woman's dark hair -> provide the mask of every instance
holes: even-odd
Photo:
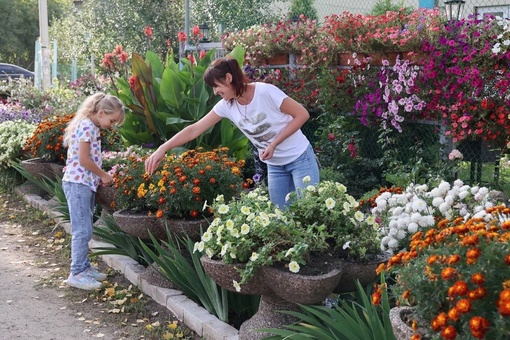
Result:
[[[250,80],[244,73],[240,67],[236,59],[227,57],[219,58],[214,60],[205,72],[204,76],[204,80],[206,84],[212,87],[216,86],[217,82],[225,84],[226,75],[229,73],[232,75],[232,82],[231,84],[234,89],[236,96],[240,96],[246,91],[246,87]]]

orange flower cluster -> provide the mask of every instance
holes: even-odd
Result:
[[[429,322],[431,331],[438,333],[444,339],[464,339],[468,337],[479,339],[499,339],[501,334],[510,334],[510,208],[499,206],[487,209],[491,217],[490,222],[479,218],[472,218],[466,221],[461,218],[452,221],[444,220],[438,223],[435,228],[418,232],[413,236],[408,251],[396,254],[385,264],[379,265],[378,272],[386,271],[396,274],[397,282],[392,289],[399,302],[417,306],[416,313],[418,318]],[[420,339],[419,334],[413,339]]]
[[[67,150],[63,145],[63,135],[68,122],[71,120],[75,113],[62,116],[57,115],[47,117],[40,122],[36,128],[32,136],[27,141],[23,149],[23,150],[29,157],[36,158],[42,158],[54,163],[65,164]]]
[[[186,217],[197,218],[211,215],[213,211],[203,211],[206,202],[210,203],[219,195],[224,195],[226,200],[238,195],[246,185],[243,181],[242,170],[245,160],[237,161],[228,156],[228,148],[219,148],[211,151],[189,150],[178,156],[172,155],[165,158],[156,172],[151,175],[145,174],[143,157],[131,159],[114,174],[115,186],[117,190],[117,204],[120,209],[144,210],[154,214],[159,218],[170,217]]]

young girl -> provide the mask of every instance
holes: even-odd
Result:
[[[309,118],[309,113],[301,104],[289,97],[282,91],[274,85],[259,82],[251,83],[242,70],[236,60],[227,57],[216,59],[206,71],[204,75],[204,81],[213,88],[215,94],[223,97],[209,113],[197,122],[186,127],[158,148],[145,162],[146,172],[152,173],[169,150],[196,138],[222,119],[226,118],[230,120],[247,136],[258,151],[261,160],[268,165],[268,188],[271,201],[283,208],[286,204],[286,198],[287,194],[308,184],[302,183],[305,177],[310,176],[309,184],[316,184],[319,180],[319,169],[312,146],[300,128]]]
[[[109,184],[113,181],[112,177],[102,169],[100,129],[105,129],[115,125],[121,125],[125,118],[124,105],[117,97],[101,93],[97,93],[87,98],[81,105],[74,117],[69,123],[64,134],[64,145],[68,147],[65,173],[63,177],[63,188],[68,204],[72,229],[71,256],[72,260],[70,274],[66,282],[70,286],[87,290],[100,289],[103,283],[97,282],[106,279],[107,275],[99,272],[91,266],[88,256],[89,249],[88,244],[92,237],[94,203],[96,189],[100,183]]]

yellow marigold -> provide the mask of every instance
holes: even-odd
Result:
[[[148,191],[148,190],[145,189],[145,184],[143,183],[141,183],[137,190],[137,197],[140,198],[144,198]]]

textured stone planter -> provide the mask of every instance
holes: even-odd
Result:
[[[108,186],[104,186],[100,185],[97,189],[95,198],[96,202],[97,203],[102,205],[108,212],[113,213],[115,210],[115,198],[116,190],[114,187]]]
[[[201,231],[207,229],[209,222],[205,219],[189,219],[177,218],[173,219],[167,218],[165,219],[160,219],[158,220],[161,225],[163,229],[168,228],[170,234],[176,238],[184,239],[187,235],[192,241],[196,242],[200,241],[201,235]]]
[[[363,262],[343,261],[344,264],[342,278],[339,283],[332,292],[339,294],[352,291],[356,291],[356,280],[359,280],[360,284],[364,287],[371,283],[377,278],[376,269],[380,264],[388,261],[390,257],[390,254],[385,254],[380,256],[380,258],[367,262]]]
[[[126,210],[121,210],[113,212],[113,217],[119,228],[128,234],[138,238],[147,240],[150,239],[149,232],[157,239],[167,239],[166,232],[161,224],[154,215],[149,216],[146,212],[133,212]]]
[[[419,327],[415,332],[405,321],[405,316],[413,313],[414,307],[395,307],[390,310],[390,314],[389,316],[391,324],[396,340],[408,340],[415,334],[419,334],[421,340],[427,340],[431,338],[427,335],[425,329]]]
[[[311,275],[294,274],[286,270],[270,267],[263,267],[245,284],[241,286],[241,294],[261,295],[260,305],[256,314],[241,325],[239,332],[240,339],[247,340],[257,340],[265,338],[271,334],[256,331],[261,328],[281,328],[296,321],[294,317],[278,312],[284,310],[299,310],[297,304],[310,304],[319,303],[328,296],[337,285],[342,276],[342,263],[331,266],[325,270],[325,274]],[[219,285],[234,292],[233,280],[240,281],[240,276],[236,268],[242,268],[244,264],[226,264],[208,258],[204,256],[201,261],[207,274]]]
[[[41,158],[34,158],[30,159],[21,161],[21,164],[27,173],[28,173],[35,178],[40,179],[47,178],[52,179],[56,178],[52,169],[52,162],[47,161]]]

